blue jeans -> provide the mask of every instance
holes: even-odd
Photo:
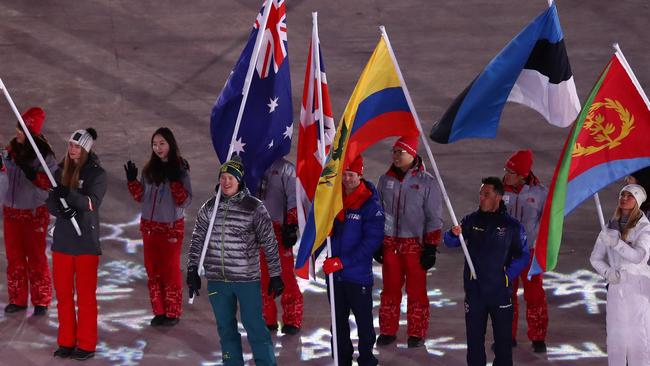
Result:
[[[236,317],[238,302],[240,307],[241,321],[247,333],[247,337],[253,353],[255,364],[259,366],[276,365],[276,361],[274,353],[274,348],[269,331],[262,316],[262,306],[260,281],[246,282],[236,282],[208,281],[208,289],[209,297],[215,316],[222,352],[224,366],[243,366],[244,364],[241,340]]]

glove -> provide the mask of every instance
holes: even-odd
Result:
[[[283,282],[280,276],[275,276],[270,278],[268,289],[268,295],[274,297],[272,298],[276,298],[281,295],[285,287]]]
[[[287,248],[292,248],[296,244],[298,236],[298,225],[294,224],[286,224],[282,226],[282,239],[283,245]]]
[[[605,233],[606,235],[606,243],[609,247],[614,248],[619,242],[620,234],[618,230],[612,229],[606,229]]]
[[[126,172],[127,181],[130,182],[137,180],[138,173],[138,169],[134,163],[130,160],[124,165],[125,174]]]
[[[54,187],[52,191],[54,195],[60,198],[66,198],[68,195],[70,190],[69,187],[63,185],[59,183],[58,183],[56,187]]]
[[[604,276],[608,284],[618,284],[620,281],[620,272],[611,267],[605,271],[605,276]]]
[[[33,181],[36,177],[36,170],[32,167],[26,164],[20,164],[19,167],[21,169],[28,180]]]
[[[323,265],[323,269],[324,273],[328,275],[343,269],[343,265],[339,257],[331,257],[333,258],[328,258],[324,261]]]
[[[59,208],[60,216],[64,218],[69,220],[73,218],[77,215],[77,211],[71,207],[69,206],[65,209],[62,204],[59,203]]]
[[[163,171],[166,178],[171,182],[176,181],[180,181],[180,177],[181,173],[180,168],[178,169],[173,169],[173,168],[169,162],[163,164]]]
[[[436,253],[437,251],[436,246],[430,245],[425,245],[420,256],[420,264],[423,269],[427,270],[431,268],[435,265],[436,259]]]
[[[380,247],[373,255],[374,260],[381,264],[383,263],[383,247]]]
[[[199,290],[201,287],[201,279],[198,273],[198,266],[189,266],[187,270],[186,280],[189,290],[189,296],[191,299],[194,295],[199,296]]]

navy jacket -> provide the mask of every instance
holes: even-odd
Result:
[[[478,210],[464,217],[461,222],[462,232],[467,244],[468,250],[477,274],[478,280],[471,280],[469,268],[465,262],[464,275],[464,287],[466,292],[478,293],[488,299],[499,301],[512,295],[512,282],[528,264],[529,254],[525,229],[516,219],[507,214],[505,206],[502,201],[500,208],[497,212],[483,212]],[[445,244],[449,247],[460,247],[460,239],[447,230],[444,237]]]
[[[373,286],[373,275],[372,268],[373,254],[378,250],[382,243],[384,235],[384,214],[376,188],[369,182],[361,180],[372,193],[372,196],[365,201],[358,209],[350,208],[345,211],[345,222],[335,219],[331,236],[332,256],[340,259],[343,265],[343,269],[334,273],[335,279],[341,280],[367,286]]]

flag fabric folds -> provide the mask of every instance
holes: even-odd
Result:
[[[387,137],[394,136],[419,136],[414,117],[408,105],[403,87],[400,82],[396,67],[391,58],[385,41],[382,37],[363,71],[352,94],[337,128],[333,144],[329,152],[326,165],[321,174],[312,206],[309,213],[296,260],[296,268],[302,267],[307,259],[321,247],[331,230],[335,216],[343,208],[342,195],[342,173],[349,162],[371,145]]]
[[[506,101],[516,102],[527,106],[541,113],[550,124],[566,128],[574,121],[580,110],[580,104],[566,50],[555,2],[525,28],[491,60],[486,67],[456,99],[433,128],[430,135],[432,140],[439,143],[451,143],[464,138],[492,138],[496,136],[499,120]]]
[[[592,196],[601,189],[625,176],[650,164],[650,145],[647,140],[650,135],[650,107],[633,81],[632,73],[621,54],[616,53],[603,71],[591,92],[566,142],[551,183],[549,194],[544,207],[537,239],[535,256],[530,271],[531,275],[555,269],[557,262],[557,258],[562,238],[564,218],[586,199]]]
[[[244,181],[252,192],[256,192],[260,181],[266,169],[277,159],[289,153],[291,146],[291,138],[293,130],[291,88],[289,62],[287,44],[286,9],[284,0],[273,0],[264,31],[261,37],[261,45],[259,55],[256,60],[251,60],[257,36],[263,22],[264,6],[258,15],[246,45],[214,105],[211,115],[211,126],[210,130],[214,148],[222,164],[227,160],[231,138],[233,142],[232,153],[241,155],[245,168]],[[244,85],[250,62],[255,64],[247,99],[237,136],[232,139],[238,114],[243,98]]]

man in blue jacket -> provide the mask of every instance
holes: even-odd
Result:
[[[525,230],[519,222],[507,214],[506,208],[502,200],[504,189],[501,179],[497,177],[489,177],[482,180],[479,198],[479,209],[463,218],[460,225],[452,227],[444,236],[445,244],[450,247],[460,247],[459,235],[462,233],[466,241],[468,250],[476,271],[477,279],[471,279],[467,262],[464,267],[465,313],[468,353],[467,360],[468,366],[486,365],[485,338],[488,315],[491,318],[495,341],[495,353],[494,366],[512,366],[512,319],[513,315],[512,296],[512,282],[528,264],[528,251]]]
[[[360,366],[376,366],[378,362],[372,351],[376,338],[372,314],[372,297],[373,277],[372,266],[373,254],[380,248],[384,234],[384,214],[375,187],[369,182],[363,179],[363,159],[359,155],[343,173],[344,208],[335,219],[331,239],[332,256],[324,261],[323,270],[326,274],[334,273],[334,293],[335,299],[338,358],[339,366],[352,365],[353,349],[348,321],[351,310],[354,315],[359,337],[358,348],[359,356],[356,360]]]

